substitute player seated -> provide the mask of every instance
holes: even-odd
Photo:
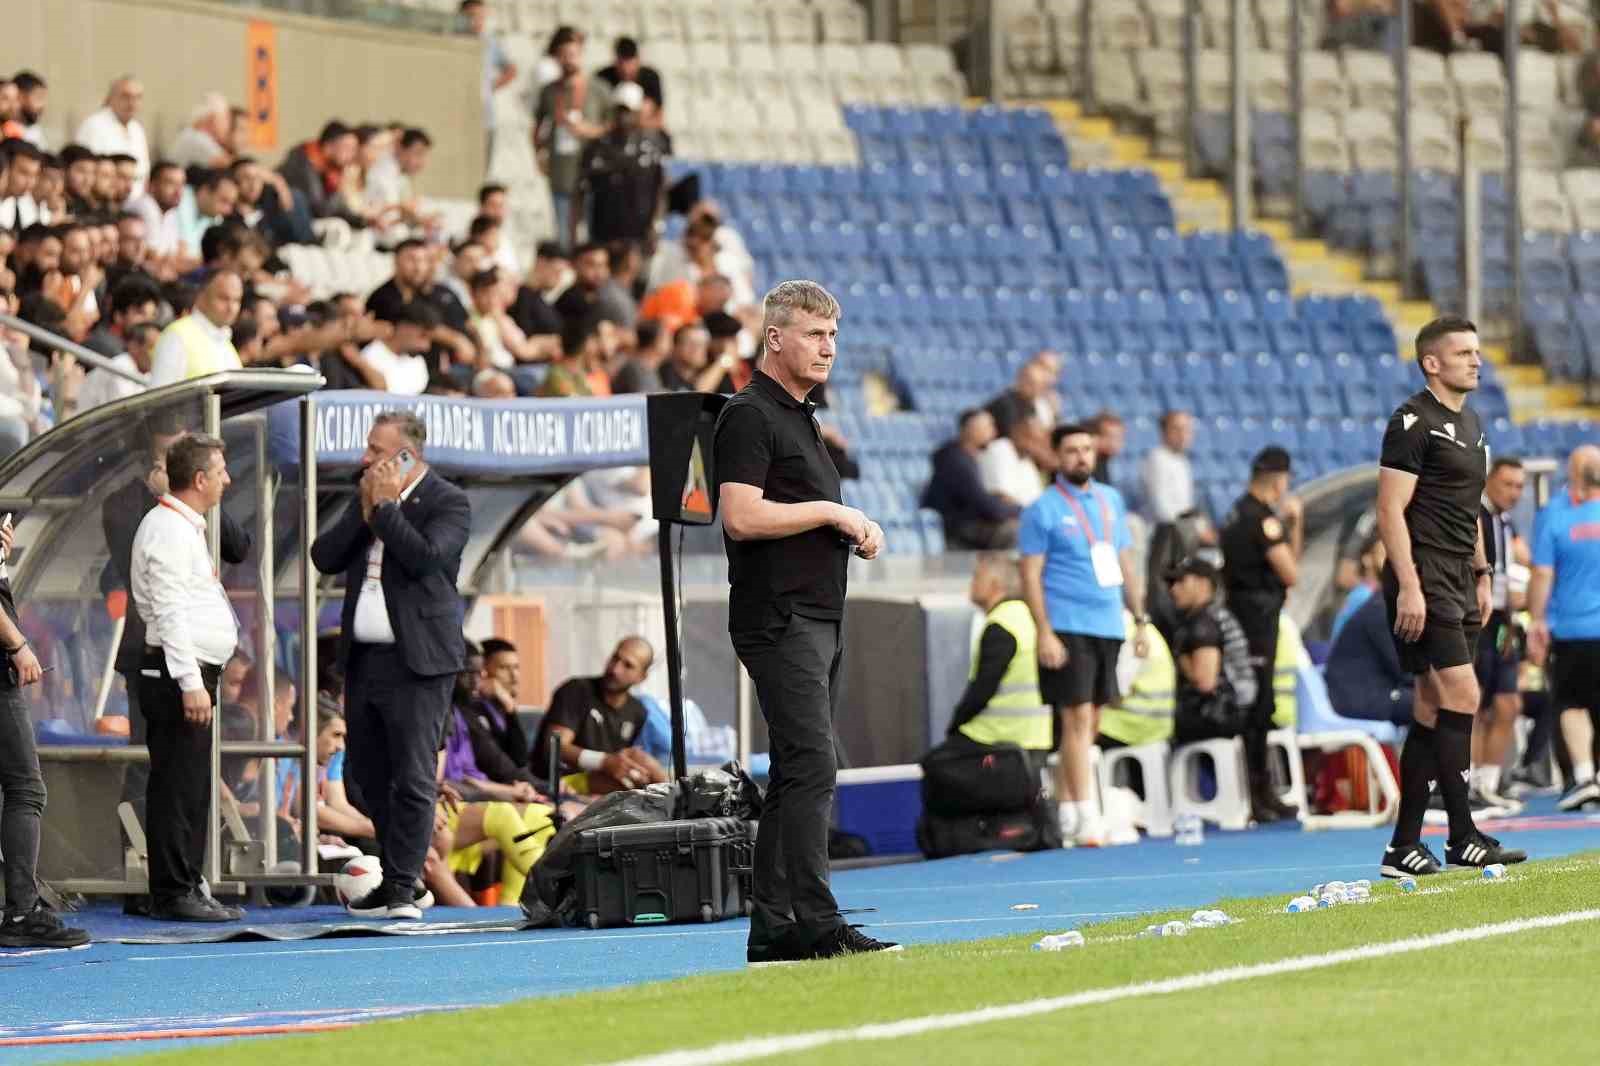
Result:
[[[630,690],[645,679],[653,662],[653,648],[642,636],[624,637],[609,657],[602,676],[568,679],[552,695],[535,741],[533,769],[535,773],[548,766],[550,743],[558,744],[561,767],[574,772],[562,780],[569,791],[593,796],[667,781],[667,774],[659,762],[636,745],[649,712]]]
[[[1441,865],[1419,838],[1431,792],[1436,781],[1448,812],[1449,833],[1445,849],[1446,865],[1479,867],[1524,861],[1525,852],[1506,849],[1475,826],[1468,791],[1474,714],[1481,702],[1474,666],[1480,631],[1491,610],[1492,577],[1478,516],[1489,465],[1488,443],[1478,417],[1465,400],[1478,386],[1482,359],[1475,324],[1465,319],[1445,316],[1429,322],[1417,334],[1415,349],[1426,386],[1394,411],[1383,438],[1378,487],[1378,528],[1387,554],[1382,583],[1389,620],[1403,668],[1415,675],[1413,720],[1400,756],[1400,803],[1393,837],[1379,869],[1386,878],[1438,873]]]

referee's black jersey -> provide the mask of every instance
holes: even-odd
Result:
[[[1412,548],[1458,556],[1472,556],[1477,544],[1479,507],[1487,476],[1489,449],[1478,416],[1467,406],[1457,413],[1446,407],[1426,388],[1411,397],[1392,414],[1383,439],[1380,466],[1416,476],[1415,491],[1405,512]]]

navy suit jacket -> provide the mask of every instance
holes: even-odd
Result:
[[[381,581],[388,613],[404,663],[413,674],[424,677],[454,674],[464,665],[463,606],[456,584],[470,529],[470,507],[466,493],[429,469],[404,501],[375,509],[370,524],[363,519],[359,497],[353,501],[336,525],[317,538],[310,551],[314,564],[325,574],[345,573],[346,587],[342,613],[341,659],[348,664],[357,600],[365,579],[368,551],[377,536],[385,543]]]

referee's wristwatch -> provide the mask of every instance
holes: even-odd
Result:
[[[1474,574],[1475,580],[1480,580],[1485,577],[1493,574],[1493,567],[1486,565],[1474,568]]]

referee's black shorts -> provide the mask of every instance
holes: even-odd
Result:
[[[1549,688],[1557,711],[1578,708],[1595,711],[1600,703],[1600,640],[1554,640],[1551,646],[1548,668]]]
[[[1040,695],[1048,705],[1058,708],[1088,704],[1103,706],[1114,703],[1120,696],[1116,673],[1117,662],[1123,640],[1074,633],[1056,632],[1069,654],[1066,664],[1058,670],[1039,666]]]
[[[1395,635],[1393,639],[1403,669],[1413,674],[1474,664],[1482,622],[1478,611],[1472,558],[1414,550],[1413,560],[1425,599],[1426,617],[1423,632],[1415,642],[1408,642]],[[1391,567],[1386,565],[1381,576],[1391,634],[1397,618],[1398,580]]]

